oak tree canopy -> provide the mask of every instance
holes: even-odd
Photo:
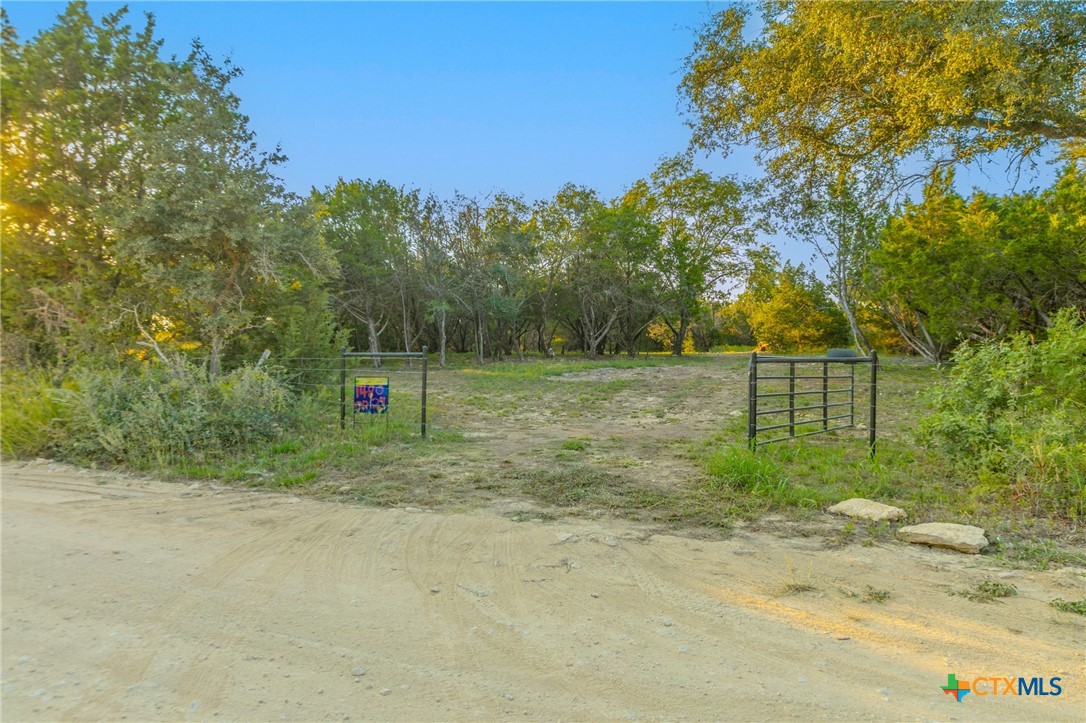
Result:
[[[1056,143],[1081,153],[1086,135],[1086,5],[1079,2],[812,2],[801,0],[762,0],[760,24],[747,7],[735,6],[716,15],[700,32],[681,84],[697,149],[728,151],[732,145],[751,145],[771,177],[784,187],[828,186],[847,172],[868,184],[892,190],[909,181],[927,177],[932,170],[980,158],[997,150],[1011,153],[1012,164],[1032,158],[1044,146]]]

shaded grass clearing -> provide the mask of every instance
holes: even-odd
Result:
[[[697,467],[685,440],[635,441],[622,434],[598,434],[613,424],[605,410],[639,382],[632,379],[599,377],[570,381],[558,378],[571,373],[667,367],[720,365],[720,359],[679,360],[650,358],[636,361],[621,359],[597,363],[557,361],[492,365],[481,369],[445,370],[432,376],[431,409],[435,432],[428,441],[419,440],[410,424],[392,424],[386,433],[377,428],[352,427],[340,434],[334,418],[312,424],[302,436],[227,460],[178,461],[171,465],[176,476],[271,488],[292,488],[378,505],[405,504],[451,508],[479,505],[501,497],[530,497],[551,505],[555,499],[539,481],[549,474],[560,490],[563,475],[586,479],[593,492],[578,497],[585,511],[589,508],[679,524],[687,514],[695,518],[688,524],[724,527],[726,514],[701,503],[678,505],[673,497],[624,475],[620,482],[610,469],[641,472],[646,465],[645,451],[658,461],[682,462],[690,471]],[[587,433],[567,430],[561,420],[547,435],[538,435],[532,420],[521,420],[524,439],[510,449],[495,449],[491,438],[503,438],[510,427],[507,422],[491,423],[492,417],[521,417],[538,413],[534,401],[544,399],[562,421],[596,410]],[[740,364],[728,359],[735,370]]]
[[[638,381],[629,378],[600,376],[600,372],[708,365],[736,369],[743,363],[742,359],[732,356],[674,358],[669,356],[646,355],[634,359],[619,357],[590,361],[579,359],[553,359],[498,363],[482,366],[453,367],[439,372],[436,378],[448,383],[443,387],[435,386],[434,395],[441,399],[450,399],[480,412],[506,417],[524,411],[527,405],[535,405],[535,411],[578,418],[604,407],[617,395],[638,387]]]

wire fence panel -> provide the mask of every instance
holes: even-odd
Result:
[[[428,360],[427,347],[423,346],[421,352],[349,352],[344,349],[340,357],[340,387],[341,391],[340,424],[341,429],[346,429],[347,405],[348,365],[362,373],[362,369],[354,360],[368,360],[365,370],[366,376],[353,376],[352,422],[356,422],[359,414],[370,416],[383,414],[387,425],[393,400],[391,378],[384,367],[386,360],[400,361],[412,369],[417,361],[421,364],[418,394],[420,401],[419,422],[421,437],[427,437],[427,390]],[[379,383],[383,378],[384,384]]]
[[[427,416],[428,352],[425,345],[420,352],[350,352],[345,349],[336,357],[296,357],[261,360],[291,387],[306,391],[308,404],[327,405],[329,416],[338,415],[340,430],[346,430],[349,425],[417,426],[422,437],[426,437],[430,426]]]

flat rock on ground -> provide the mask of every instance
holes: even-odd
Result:
[[[896,521],[906,518],[907,514],[903,509],[862,498],[852,498],[827,508],[830,513],[875,521]]]
[[[896,532],[897,539],[907,542],[951,549],[972,554],[977,554],[988,545],[984,530],[975,526],[946,523],[926,523],[901,528]]]

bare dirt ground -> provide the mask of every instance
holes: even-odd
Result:
[[[2,467],[3,719],[8,720],[344,720],[558,719],[777,720],[1082,720],[1086,715],[1086,633],[1082,617],[1054,611],[1048,600],[1084,598],[1084,570],[1010,571],[981,558],[890,542],[826,550],[820,541],[740,531],[728,540],[687,539],[622,520],[514,521],[491,508],[467,514],[378,509],[278,494],[134,479],[43,463]],[[940,690],[950,672],[967,681],[977,677],[1061,677],[1059,697],[969,695],[959,704]],[[1016,585],[1019,595],[986,605],[949,594],[990,578]]]
[[[705,478],[705,470],[690,451],[722,431],[745,424],[747,383],[746,357],[737,355],[705,356],[680,365],[628,368],[573,366],[565,374],[510,381],[485,368],[439,370],[430,376],[430,424],[433,431],[455,430],[465,436],[463,443],[446,446],[440,455],[412,457],[408,465],[397,459],[382,469],[380,477],[400,489],[370,496],[367,501],[426,507],[474,506],[517,493],[508,480],[527,473],[570,465],[600,469],[641,489],[675,491]],[[896,360],[892,373],[885,374],[879,394],[879,439],[883,442],[902,436],[915,419],[916,373],[903,374],[912,366]],[[331,475],[322,482],[329,492],[359,482],[354,471],[340,476]],[[867,425],[866,387],[860,374],[857,422]],[[843,435],[860,454],[865,449],[866,427]],[[392,382],[409,388],[417,379],[399,377]],[[583,441],[583,448],[572,450],[566,445]]]

